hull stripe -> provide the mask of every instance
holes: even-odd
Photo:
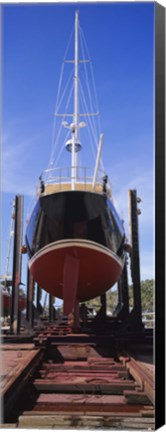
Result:
[[[55,250],[61,249],[64,248],[77,247],[94,250],[101,253],[105,254],[112,258],[119,264],[122,269],[123,265],[123,260],[122,260],[112,251],[107,248],[96,243],[85,240],[76,239],[74,240],[64,240],[57,242],[52,243],[46,246],[41,249],[30,259],[29,264],[29,269],[33,265],[36,260],[45,254],[46,254]]]

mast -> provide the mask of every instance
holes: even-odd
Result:
[[[79,78],[78,73],[79,72],[78,67],[79,63],[78,52],[78,28],[79,24],[78,15],[78,11],[76,12],[75,21],[75,56],[74,63],[75,61],[74,70],[74,118],[73,118],[75,126],[75,140],[77,143],[78,135],[78,122],[79,118],[78,113],[79,108],[78,91],[78,82]]]
[[[97,155],[96,160],[95,168],[94,173],[92,185],[92,190],[94,190],[97,178],[99,166],[101,155],[102,148],[104,136],[104,134],[100,134],[100,138],[99,142]]]
[[[76,172],[77,165],[77,161],[76,144],[78,140],[78,117],[79,119],[78,112],[79,107],[78,90],[78,80],[79,82],[78,69],[79,62],[78,55],[79,55],[78,48],[78,33],[79,19],[79,15],[78,11],[76,11],[75,18],[75,46],[74,67],[74,112],[73,121],[72,142],[72,151],[71,158],[72,172],[71,170],[72,178],[72,190],[75,190]]]
[[[57,113],[54,115],[63,117],[67,116],[72,117],[72,123],[68,123],[67,121],[63,121],[62,124],[64,127],[70,129],[72,135],[70,139],[66,142],[65,146],[67,151],[71,152],[71,188],[74,192],[77,179],[77,175],[78,161],[77,153],[81,150],[81,144],[79,140],[79,129],[86,127],[86,123],[83,121],[79,122],[81,116],[95,116],[100,113],[79,113],[79,62],[83,63],[91,61],[88,59],[83,59],[79,60],[79,11],[77,10],[75,14],[75,24],[74,47],[74,60],[65,60],[68,62],[74,63],[74,110],[73,108],[74,113],[71,114],[67,113]],[[96,180],[99,162],[100,156],[101,155],[97,156],[98,160],[96,169],[94,175],[93,184],[93,188],[94,188]],[[101,140],[100,146],[102,147],[103,138],[100,137],[100,142]]]

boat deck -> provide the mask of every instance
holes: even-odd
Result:
[[[61,182],[57,183],[51,184],[46,184],[45,186],[45,190],[44,194],[49,195],[47,194],[57,193],[55,192],[71,191],[72,189],[72,184],[68,182]],[[96,184],[93,189],[92,183],[87,183],[81,182],[83,183],[76,183],[75,186],[75,190],[78,191],[88,191],[97,193],[101,193],[103,192],[101,184]]]

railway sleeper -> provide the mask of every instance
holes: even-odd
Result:
[[[107,416],[99,415],[96,416],[92,415],[83,415],[85,416],[76,415],[46,414],[44,412],[43,416],[40,412],[40,415],[23,415],[19,417],[18,428],[52,428],[56,429],[61,428],[82,428],[82,427],[86,429],[91,428],[104,428],[115,429],[113,428],[122,429],[133,429],[133,416],[131,415],[126,416],[116,415],[115,416],[111,415]],[[135,429],[143,430],[144,429],[154,429],[154,420],[148,417],[142,418],[139,416],[134,418],[134,423]]]
[[[61,383],[51,382],[48,380],[35,380],[33,384],[37,391],[43,392],[47,392],[74,393],[82,393],[105,394],[122,394],[126,390],[135,390],[135,383],[131,381],[131,382],[126,383],[125,381],[123,382],[117,383],[119,382],[105,384],[101,383],[81,383],[80,381],[80,377],[77,382],[69,383]]]
[[[124,407],[123,405],[119,405],[118,408],[115,404],[115,406],[111,406],[106,410],[100,413],[96,407],[91,410],[87,407],[83,409],[81,406],[76,412],[74,408],[73,407],[73,411],[67,411],[67,409],[59,409],[58,412],[54,408],[49,407],[47,410],[45,406],[43,409],[35,409],[32,411],[25,411],[20,415],[23,416],[38,416],[42,415],[40,416],[46,415],[44,416],[55,415],[76,415],[81,416],[90,415],[108,417],[130,417],[137,418],[139,417],[154,418],[155,413],[154,409],[147,409],[153,407],[146,407],[146,409],[142,410],[140,405],[136,406],[135,405],[135,410],[130,409],[133,407]]]
[[[69,370],[65,371],[59,371],[59,372],[52,370],[40,370],[39,374],[39,378],[50,380],[55,379],[60,377],[62,379],[68,377],[66,378],[71,379],[74,377],[80,377],[80,380],[84,378],[87,383],[90,379],[95,379],[96,377],[101,380],[110,382],[111,381],[115,381],[115,380],[128,382],[129,380],[128,374],[125,372],[120,372],[112,371],[108,372],[107,369],[105,372],[99,371],[84,371],[86,370],[78,371]]]

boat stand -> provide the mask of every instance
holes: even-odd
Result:
[[[41,299],[42,294],[42,290],[37,283],[37,299],[36,304],[37,310],[40,316],[41,313],[42,315],[43,309],[43,308],[40,301]]]
[[[142,317],[141,294],[140,267],[139,244],[138,216],[141,213],[137,206],[137,205],[141,200],[137,196],[136,190],[128,190],[129,198],[129,213],[130,235],[130,245],[131,246],[127,245],[126,254],[126,260],[125,264],[121,278],[118,283],[118,291],[119,301],[118,306],[116,309],[117,314],[117,318],[122,320],[123,326],[120,332],[132,331],[139,332],[143,330]],[[127,270],[128,258],[127,253],[129,254],[131,274],[133,285],[133,308],[131,312],[129,310],[129,304],[128,281],[128,274]]]
[[[136,190],[129,190],[129,199],[130,221],[130,226],[131,248],[131,273],[133,284],[133,291],[134,307],[132,313],[131,327],[135,329],[135,331],[141,331],[143,327],[142,322],[142,315],[141,296],[141,292],[140,269],[140,265],[139,242],[139,236],[138,219],[138,215],[141,213],[137,206],[137,205],[141,200],[137,196]]]
[[[54,320],[54,309],[53,304],[54,298],[50,293],[49,295],[49,322],[53,322]]]
[[[23,196],[17,195],[15,198],[15,212],[14,235],[14,241],[13,260],[13,264],[12,287],[11,304],[10,319],[10,332],[15,334],[19,334],[20,330],[20,322],[19,299],[19,288],[21,281],[21,255],[22,233],[22,229],[23,207]]]
[[[127,257],[126,255],[126,259],[121,277],[119,281],[118,282],[118,304],[116,308],[115,313],[119,320],[127,320],[129,316],[129,302],[128,283],[127,264]]]
[[[30,325],[31,328],[33,328],[34,316],[33,310],[33,306],[34,288],[34,280],[28,268],[27,271],[27,301],[26,318],[27,320]]]

